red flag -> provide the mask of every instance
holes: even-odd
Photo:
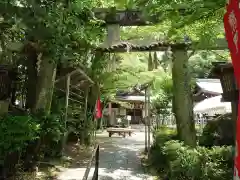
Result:
[[[101,102],[99,97],[96,102],[96,111],[95,118],[98,119],[102,117],[101,106]]]
[[[225,30],[226,38],[228,42],[228,46],[229,48],[233,66],[234,67],[234,71],[235,77],[237,81],[238,87],[240,84],[240,61],[239,63],[240,55],[240,34],[239,36],[240,30],[240,17],[239,4],[238,0],[230,0],[228,5],[227,6],[227,11],[225,15],[224,16],[224,26]],[[238,147],[240,144],[240,114],[238,113],[238,117],[236,127],[237,125],[236,140],[236,150],[235,155],[234,174],[234,179],[239,179],[240,167],[240,150]],[[238,105],[238,111],[239,113],[240,111],[240,105],[239,103]],[[240,99],[239,102],[240,103]]]

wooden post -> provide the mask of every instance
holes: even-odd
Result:
[[[238,110],[238,100],[234,100],[236,101],[231,102],[232,114],[232,121],[236,122],[235,123],[234,130],[234,135],[236,136],[236,133],[237,129],[236,128],[237,124]],[[236,141],[236,137],[235,138]]]
[[[66,90],[65,99],[66,97],[65,102],[65,129],[66,127],[67,118],[68,116],[67,115],[68,111],[69,99],[70,85],[70,75],[67,75],[66,80]]]
[[[112,104],[110,101],[108,105],[109,107],[108,106],[109,112],[109,114],[108,112],[109,116],[109,125],[112,126],[113,125],[112,122],[113,117],[112,114]]]
[[[147,126],[147,109],[148,111],[147,102],[147,89],[145,89],[145,105],[144,103],[145,107],[145,115],[144,120],[145,124],[144,122],[145,128],[145,150],[146,154],[148,150],[147,144],[148,140],[147,142],[148,135],[146,134],[148,133]]]
[[[82,133],[82,138],[83,142],[80,144],[84,144],[85,142],[85,135],[88,135],[87,122],[88,124],[87,113],[87,109],[88,99],[88,95],[89,91],[88,90],[90,89],[87,88],[85,92],[85,100],[84,115],[84,130],[80,133]]]
[[[65,125],[65,129],[67,130],[67,125],[68,111],[69,99],[70,85],[70,81],[71,75],[68,74],[66,77],[66,86],[65,101],[65,113],[64,117]],[[62,143],[62,150],[64,149],[67,139],[68,135],[68,131],[66,131],[64,134],[63,140]]]
[[[150,145],[151,135],[151,124],[150,109],[150,93],[149,88],[148,86],[147,95],[147,103],[148,111],[147,109],[148,115],[148,155],[150,151],[150,147],[151,143]]]

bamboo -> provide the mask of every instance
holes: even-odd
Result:
[[[87,134],[88,136],[87,122],[88,124],[87,119],[88,121],[87,116],[87,110],[88,98],[89,90],[88,87],[85,93],[85,101],[84,114],[85,118],[84,116],[84,132],[83,130],[82,134],[83,132],[82,137],[83,142],[85,138],[84,136]]]

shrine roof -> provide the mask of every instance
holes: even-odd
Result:
[[[66,76],[70,75],[70,81],[71,85],[70,86],[75,89],[88,87],[95,83],[93,81],[84,71],[83,68],[77,67],[79,68],[71,67],[60,67],[62,68],[58,68],[57,76],[55,81],[56,87],[60,87],[63,89],[65,89]]]
[[[125,101],[132,102],[130,101],[134,102],[132,101],[137,102],[145,102],[145,96],[117,96],[116,99],[120,101]]]
[[[221,95],[219,94],[223,93],[221,84],[220,79],[197,79],[196,82],[197,86],[200,88],[203,93],[207,93],[215,95]]]

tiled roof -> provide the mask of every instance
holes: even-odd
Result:
[[[197,86],[201,89],[202,92],[218,95],[221,95],[219,94],[223,93],[221,83],[219,79],[197,79],[196,82]]]
[[[116,99],[120,101],[134,101],[141,102],[145,102],[145,96],[117,96]]]

